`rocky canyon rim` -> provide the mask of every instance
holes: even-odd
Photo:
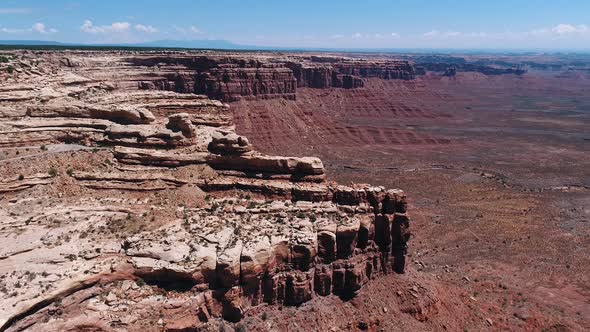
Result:
[[[461,58],[363,54],[354,55],[206,52],[45,52],[11,51],[0,89],[2,196],[2,316],[3,330],[53,330],[76,329],[112,330],[253,329],[430,330],[559,329],[582,330],[588,327],[588,209],[588,146],[584,137],[588,123],[587,74],[584,68],[572,68],[569,58],[532,57],[503,59],[467,56]],[[405,255],[409,224],[414,236]],[[406,259],[406,274],[400,273]]]

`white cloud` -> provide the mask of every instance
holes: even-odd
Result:
[[[134,28],[135,28],[135,30],[142,32],[150,33],[154,33],[158,31],[157,29],[150,25],[136,24]]]
[[[550,28],[543,28],[519,32],[509,31],[492,33],[484,32],[468,32],[452,31],[442,32],[438,30],[432,30],[423,34],[422,37],[430,39],[438,38],[439,39],[462,38],[482,39],[486,38],[500,40],[524,40],[531,37],[538,38],[557,38],[569,36],[575,37],[590,36],[590,27],[584,24],[577,25],[571,24],[566,24],[562,23]]]
[[[444,34],[444,35],[448,37],[457,37],[462,35],[462,33],[461,32],[453,31],[449,31]]]
[[[357,40],[361,39],[366,40],[379,40],[394,39],[398,39],[402,37],[399,34],[394,32],[390,33],[363,33],[357,32],[348,36],[349,39]],[[335,39],[340,40],[347,39],[347,36],[340,34],[335,34],[328,37],[331,39]]]
[[[95,26],[92,21],[86,19],[80,29],[82,32],[94,34],[102,33],[117,32],[123,32],[128,31],[131,25],[127,22],[115,22],[110,25]]]
[[[463,34],[468,37],[479,38],[486,38],[490,35],[488,33],[484,32],[473,32],[469,33]]]
[[[439,38],[443,39],[456,38],[485,38],[489,36],[489,34],[484,32],[470,32],[466,33],[458,31],[450,31],[442,32],[438,30],[432,30],[423,34],[422,33],[422,37],[430,39]]]
[[[477,47],[524,48],[585,48],[590,40],[590,25],[580,24],[564,24],[549,25],[535,29],[516,31],[504,30],[506,31],[477,32],[434,29],[423,33],[419,35],[414,44],[421,47]]]
[[[555,33],[560,34],[572,33],[577,31],[577,29],[575,26],[568,24],[559,24],[551,29],[551,31]]]
[[[35,23],[32,27],[27,29],[9,28],[4,27],[0,28],[0,32],[5,33],[15,34],[20,33],[32,33],[47,34],[54,33],[58,32],[58,30],[54,28],[47,28],[44,23],[37,22],[39,23]]]
[[[521,34],[527,37],[533,36],[532,37],[559,38],[575,37],[590,36],[590,27],[584,24],[577,25],[571,24],[564,24],[562,23],[550,28],[545,28],[535,29]]]
[[[522,33],[525,35],[540,36],[552,33],[550,29],[542,28],[544,29],[535,29],[528,32]]]
[[[58,30],[54,28],[46,28],[46,26],[42,23],[35,23],[32,28],[32,31],[42,34],[56,33]]]
[[[29,8],[0,8],[0,14],[27,14],[31,12],[31,9]]]
[[[115,32],[120,32],[125,31],[129,29],[130,25],[128,22],[116,22],[112,24],[111,23],[110,29]]]
[[[173,27],[176,32],[186,35],[191,35],[204,34],[204,32],[197,27],[193,25],[187,27],[183,27],[174,25]]]
[[[96,33],[100,32],[98,27],[94,27],[92,22],[89,20],[85,20],[83,24],[80,29],[81,31],[89,33]]]
[[[432,30],[423,34],[423,37],[427,37],[427,38],[439,36],[440,34],[441,33],[437,30]]]
[[[1,29],[0,27],[0,32],[7,33],[22,33],[27,31],[29,29],[15,29],[2,27]]]
[[[551,31],[552,32],[559,35],[569,34],[576,33],[583,33],[590,32],[590,29],[586,25],[558,24],[558,25],[552,28]]]

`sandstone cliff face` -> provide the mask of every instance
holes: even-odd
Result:
[[[235,55],[230,57],[182,56],[175,55],[165,58],[158,56],[128,59],[133,65],[157,68],[163,78],[140,82],[139,87],[145,89],[156,89],[187,93],[203,94],[224,101],[234,101],[244,98],[266,99],[279,97],[289,99],[296,99],[296,87],[306,87],[323,89],[332,87],[350,89],[363,87],[362,78],[376,77],[383,79],[398,79],[409,80],[414,78],[415,74],[413,66],[405,61],[384,60],[378,61],[356,60],[334,57],[302,57],[293,56],[276,59],[270,59],[263,56],[243,55]]]
[[[281,97],[294,100],[295,94],[296,82],[290,70],[280,65],[260,61],[256,59],[243,59],[231,57],[182,56],[156,57],[132,58],[128,60],[135,65],[151,67],[157,67],[162,74],[163,78],[146,82],[140,82],[140,88],[165,90],[186,93],[203,94],[215,99],[226,101],[234,101],[244,98],[260,98],[260,99]],[[175,70],[181,68],[181,71]]]
[[[385,61],[356,61],[345,62],[334,64],[335,69],[340,73],[362,77],[375,77],[383,79],[396,79],[409,80],[414,79],[415,75],[414,67],[406,61],[397,61],[393,60]]]
[[[320,158],[272,156],[257,152],[246,138],[235,134],[228,105],[194,93],[203,87],[230,99],[240,96],[275,97],[297,86],[291,70],[280,64],[259,61],[213,60],[207,57],[170,58],[158,55],[137,55],[137,62],[130,65],[129,54],[75,52],[67,54],[67,61],[50,53],[24,54],[41,67],[33,70],[23,70],[0,85],[0,147],[16,152],[0,164],[4,178],[0,183],[1,261],[1,290],[12,289],[12,295],[1,296],[0,327],[9,331],[103,329],[117,324],[137,330],[155,324],[161,315],[173,330],[195,329],[216,317],[238,322],[249,309],[264,303],[272,305],[299,305],[318,296],[337,295],[345,299],[355,296],[364,285],[383,274],[404,272],[406,244],[410,237],[406,197],[403,191],[363,185],[342,186],[328,181]],[[336,74],[337,86],[356,87],[353,79],[346,74]],[[209,69],[199,73],[190,72],[190,68]],[[43,319],[57,314],[61,319]]]
[[[333,200],[314,203],[303,201],[266,203],[259,200],[245,208],[239,200],[216,199],[209,207],[194,212],[198,214],[206,213],[211,216],[205,219],[190,218],[186,230],[174,229],[175,236],[194,238],[191,234],[198,232],[209,234],[206,241],[192,241],[189,245],[199,249],[187,256],[189,249],[184,253],[172,243],[156,249],[152,245],[154,238],[127,239],[126,254],[134,258],[136,274],[146,280],[158,279],[165,271],[173,271],[189,284],[207,289],[204,293],[219,302],[220,309],[203,301],[199,306],[200,316],[220,316],[231,321],[239,320],[248,308],[261,304],[299,305],[316,297],[334,294],[347,298],[352,297],[364,285],[380,275],[394,272],[403,273],[405,244],[409,235],[403,192],[369,187],[358,188],[336,187],[325,190]],[[211,225],[217,223],[229,228],[229,233],[212,232]],[[178,252],[178,258],[168,258],[168,253]],[[247,216],[251,222],[246,224],[238,220]],[[369,198],[377,206],[377,210],[369,204]],[[266,230],[261,234],[257,228]],[[185,237],[181,232],[189,232]],[[219,243],[212,247],[210,243]],[[149,256],[153,259],[141,259]]]
[[[363,87],[363,83],[362,78],[368,78],[375,77],[383,79],[395,79],[410,80],[415,78],[415,72],[413,66],[407,62],[403,61],[376,61],[346,60],[339,58],[324,58],[312,57],[310,62],[289,62],[285,65],[292,70],[297,82],[297,87],[326,88],[332,87],[349,89]]]
[[[291,71],[285,68],[261,67],[263,68],[234,68],[214,69],[210,71],[199,73],[195,75],[195,82],[194,93],[204,94],[212,98],[227,101],[236,101],[243,97],[250,97],[262,99],[281,97],[288,99],[295,99],[296,82]]]

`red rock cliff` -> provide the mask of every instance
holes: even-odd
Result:
[[[157,69],[153,78],[138,83],[140,88],[166,90],[187,93],[205,94],[211,98],[227,101],[236,101],[243,98],[256,99],[281,98],[296,99],[296,87],[323,88],[360,88],[364,86],[362,78],[376,77],[383,79],[398,79],[409,80],[415,77],[415,68],[408,61],[386,60],[375,61],[363,60],[356,60],[334,57],[301,57],[269,58],[255,54],[223,56],[193,56],[185,54],[177,54],[166,57],[161,56],[135,57],[128,60],[133,65]]]

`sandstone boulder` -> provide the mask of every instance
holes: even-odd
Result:
[[[220,131],[214,131],[211,136],[211,141],[208,146],[209,151],[219,154],[224,155],[243,154],[252,150],[252,147],[247,138],[238,135],[232,132]]]
[[[196,132],[191,120],[189,114],[185,113],[179,113],[168,116],[168,122],[165,127],[175,132],[180,131],[186,137],[192,137],[196,136]]]

